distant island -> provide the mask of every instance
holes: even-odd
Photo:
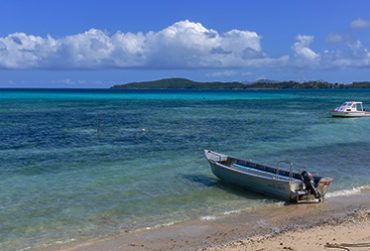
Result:
[[[183,78],[169,78],[160,80],[137,82],[133,82],[125,84],[111,86],[114,89],[189,89],[212,90],[232,90],[255,89],[336,89],[359,88],[370,88],[370,81],[358,82],[354,82],[347,84],[332,83],[323,81],[309,81],[305,82],[287,81],[259,80],[251,83],[233,82],[198,82]]]

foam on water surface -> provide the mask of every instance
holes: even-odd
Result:
[[[339,190],[327,193],[326,197],[329,198],[334,197],[349,196],[362,193],[363,192],[369,192],[370,190],[370,186],[368,185],[363,185],[365,186],[354,187],[350,189],[347,189]]]

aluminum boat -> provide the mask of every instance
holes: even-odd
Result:
[[[274,167],[256,163],[249,160],[243,160],[223,154],[208,150],[204,150],[205,155],[211,167],[213,174],[223,181],[243,187],[251,191],[275,197],[286,201],[299,202],[315,201],[319,202],[322,201],[332,181],[332,178],[326,177],[313,176],[310,172],[304,171],[301,173],[293,172],[293,164],[289,162],[285,161],[278,163],[277,167]],[[285,170],[279,167],[282,162],[287,162],[290,166],[290,170]]]

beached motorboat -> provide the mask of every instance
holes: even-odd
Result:
[[[360,117],[370,117],[370,112],[363,108],[363,104],[362,102],[352,101],[348,101],[346,102],[345,102],[340,106],[330,111],[332,116],[335,117],[343,117],[347,118]]]
[[[305,170],[301,173],[293,172],[293,167],[292,163],[288,162],[290,166],[290,170],[284,170],[279,167],[280,163],[275,167],[260,164],[247,160],[240,159],[223,154],[208,150],[204,150],[205,155],[210,164],[213,173],[220,179],[226,182],[241,186],[255,192],[268,195],[279,198],[286,201],[302,202],[303,201],[322,201],[332,181],[332,178],[326,178],[315,176]]]

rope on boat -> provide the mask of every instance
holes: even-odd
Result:
[[[333,248],[345,250],[350,251],[350,248],[355,248],[370,247],[370,243],[337,243],[328,243],[324,246],[327,248]]]

